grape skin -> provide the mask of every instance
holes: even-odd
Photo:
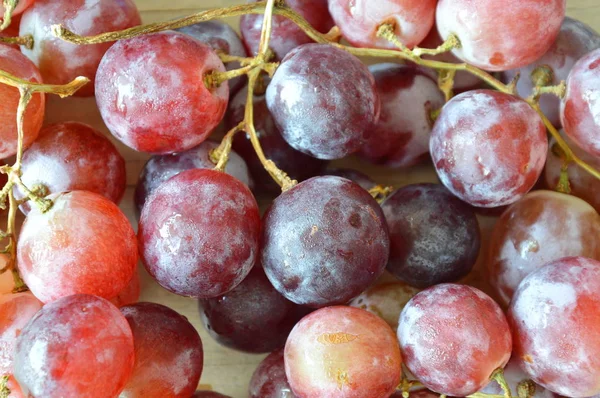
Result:
[[[277,290],[292,302],[313,307],[319,307],[345,303],[362,292],[383,273],[389,252],[389,240],[388,229],[380,207],[368,193],[355,183],[339,177],[325,176],[310,179],[281,194],[273,203],[264,215],[261,260],[268,278]]]
[[[515,345],[514,355],[519,365],[535,382],[548,389],[564,396],[575,397],[589,397],[600,393],[600,337],[595,326],[600,320],[600,262],[582,257],[566,257],[550,263],[531,274],[521,283],[511,303],[508,317],[513,330]]]
[[[295,149],[320,159],[338,159],[358,151],[370,136],[374,125],[379,118],[380,104],[373,77],[366,66],[357,58],[337,48],[322,44],[305,44],[291,51],[283,60],[267,89],[266,96],[267,105],[282,136]]]
[[[472,205],[480,207],[496,207],[513,203],[525,195],[535,184],[542,172],[546,158],[548,144],[545,127],[539,115],[524,101],[510,95],[490,90],[475,90],[458,95],[448,102],[442,109],[431,134],[430,150],[436,170],[441,181],[453,194]]]
[[[249,398],[296,398],[296,396],[292,391],[286,377],[284,361],[284,350],[282,349],[271,353],[261,362],[254,372],[250,381],[248,394]]]
[[[377,185],[370,177],[363,173],[353,169],[339,168],[325,170],[319,175],[324,176],[335,176],[345,178],[352,181],[356,183],[364,189],[369,190],[373,188]]]
[[[257,203],[247,186],[224,172],[205,169],[192,169],[180,173],[159,186],[148,199],[142,211],[139,224],[138,234],[142,259],[147,270],[165,289],[180,295],[201,298],[217,297],[235,288],[247,276],[254,264],[259,250],[260,218]]]
[[[131,280],[127,286],[115,297],[109,300],[111,303],[117,307],[121,307],[132,304],[136,303],[139,299],[141,292],[141,283],[139,273],[136,266],[134,274]]]
[[[95,296],[78,294],[62,298],[43,307],[24,328],[17,341],[14,364],[15,377],[26,394],[37,397],[77,397],[114,398],[122,389],[132,373],[134,362],[134,343],[131,330],[126,320],[117,308],[104,299]]]
[[[119,41],[107,51],[100,64],[96,78],[96,100],[103,119],[112,134],[126,145],[136,150],[158,154],[164,154],[188,150],[204,141],[223,118],[227,105],[229,94],[228,83],[224,82],[216,88],[208,89],[203,80],[204,75],[213,71],[224,72],[225,68],[218,56],[209,46],[187,35],[171,31],[167,31]]]

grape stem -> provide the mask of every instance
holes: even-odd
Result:
[[[19,45],[31,50],[32,49],[34,44],[34,40],[32,35],[28,34],[29,35],[14,37],[0,37],[0,43],[4,43],[10,45]]]
[[[0,398],[8,398],[11,393],[11,391],[7,386],[7,385],[9,378],[7,375],[3,375],[5,376],[0,377]]]
[[[19,0],[3,0],[3,4],[5,11],[3,17],[2,24],[0,24],[0,31],[1,31],[7,28],[11,24],[12,20],[12,15],[17,6],[19,2]]]
[[[376,185],[376,186],[368,190],[368,191],[375,200],[380,204],[382,204],[394,191],[394,187],[390,186],[388,186]]]

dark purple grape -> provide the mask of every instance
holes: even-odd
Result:
[[[213,50],[234,56],[243,57],[247,57],[247,53],[243,43],[237,33],[228,25],[219,21],[206,21],[176,29],[178,31],[193,37],[209,45]],[[238,77],[230,80],[229,79],[230,95],[235,94],[244,84],[245,78]],[[236,69],[240,67],[239,62],[230,62],[225,65],[228,70]]]
[[[284,140],[276,126],[266,104],[264,95],[255,95],[253,103],[254,117],[254,124],[265,156],[273,161],[292,178],[301,181],[319,174],[326,166],[328,162],[307,155],[294,149]],[[281,192],[280,188],[266,171],[256,155],[248,135],[241,132],[236,135],[232,147],[245,159],[254,181],[260,189],[277,194]],[[227,128],[231,129],[243,120],[247,96],[247,88],[244,88],[231,100],[225,121]]]
[[[371,285],[383,272],[388,259],[390,245],[387,225],[380,207],[367,191],[349,180],[333,176],[325,176],[310,179],[281,194],[272,204],[264,216],[263,236],[261,258],[266,274],[277,290],[290,300],[299,304],[317,307],[346,303]]]
[[[175,154],[160,155],[156,155],[150,158],[145,164],[139,177],[134,196],[134,201],[138,212],[141,212],[146,200],[155,189],[164,182],[183,171],[196,168],[201,169],[212,169],[216,166],[210,159],[210,151],[217,148],[219,144],[210,141],[206,141],[196,147],[189,150]],[[244,161],[239,155],[232,151],[230,155],[225,171],[245,184],[251,186],[252,182],[246,165]]]
[[[365,65],[356,57],[342,50],[323,44],[305,44],[291,51],[283,60],[267,89],[266,95],[267,105],[284,139],[295,149],[321,159],[338,159],[360,150],[372,133],[373,128],[379,117],[380,103],[373,76]]]
[[[356,183],[366,190],[369,190],[373,188],[377,185],[370,177],[363,173],[353,169],[338,168],[336,169],[329,169],[320,174],[323,176],[336,176],[348,179]]]
[[[381,206],[389,226],[391,246],[390,257],[387,269],[398,278],[415,287],[423,288],[438,284],[457,280],[469,273],[476,261],[480,247],[480,237],[478,221],[472,209],[453,195],[441,185],[433,184],[413,184],[398,190],[391,195]]]
[[[240,285],[224,295],[209,299],[199,300],[199,307],[204,324],[209,333],[217,342],[231,348],[252,353],[266,353],[283,347],[289,333],[293,327],[309,310],[290,302],[274,289],[261,267],[257,264]]]
[[[283,350],[278,350],[267,356],[259,365],[254,372],[250,381],[249,388],[249,398],[295,398],[296,396],[292,391],[286,376],[284,364],[284,354]]]

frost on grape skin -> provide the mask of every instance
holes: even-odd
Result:
[[[39,67],[45,83],[50,84],[65,84],[79,76],[84,76],[93,81],[74,94],[81,96],[94,96],[94,81],[98,67],[104,54],[113,44],[113,42],[90,45],[78,45],[66,42],[54,36],[51,30],[51,25],[60,24],[79,35],[87,36],[129,28],[141,24],[141,18],[133,0],[60,0],[36,0],[33,5],[22,16],[20,27],[20,36],[32,34],[35,44],[32,50],[21,47],[22,52]]]
[[[79,294],[66,297],[44,306],[32,319],[22,332],[17,341],[14,366],[15,376],[25,393],[38,397],[79,397],[114,398],[121,391],[131,374],[134,364],[134,344],[131,330],[126,320],[117,308],[104,299],[89,295]]]
[[[158,187],[148,199],[142,211],[138,233],[143,263],[150,274],[166,289],[180,295],[202,298],[209,298],[221,295],[236,287],[249,273],[257,258],[260,229],[260,220],[258,206],[248,187],[226,173],[205,169],[192,169],[180,173]]]
[[[338,159],[358,151],[372,133],[372,129],[380,115],[380,101],[377,94],[373,76],[368,69],[358,58],[337,48],[322,44],[305,44],[291,51],[283,60],[267,89],[266,95],[267,105],[281,134],[290,145],[300,151],[320,159]]]
[[[495,225],[491,239],[488,262],[491,284],[504,303],[508,304],[521,281],[532,272],[549,262],[568,256],[582,256],[600,259],[600,243],[597,239],[600,234],[600,215],[589,205],[576,197],[552,191],[536,191],[527,195],[520,201],[508,208]]]
[[[579,60],[572,69],[567,82],[567,91],[561,103],[561,119],[565,132],[580,148],[596,157],[600,157],[600,49],[591,52]]]
[[[119,294],[127,285],[133,276],[138,257],[135,234],[127,218],[115,204],[101,195],[85,191],[74,191],[66,193],[54,194],[48,197],[53,201],[52,209],[42,214],[38,208],[32,209],[22,227],[17,246],[17,259],[23,279],[37,298],[46,303],[62,297],[78,293],[93,294],[109,299]]]
[[[440,180],[451,192],[467,203],[480,207],[496,207],[514,203],[526,194],[535,184],[542,172],[546,158],[548,144],[545,127],[540,117],[525,101],[509,95],[489,90],[475,90],[456,96],[445,105],[434,126],[431,137],[430,152]]]
[[[519,364],[534,381],[546,388],[564,396],[579,397],[593,396],[600,393],[600,336],[595,326],[600,318],[600,262],[582,257],[566,257],[550,263],[533,273],[523,280],[512,301],[509,313],[509,320],[513,329],[515,346],[514,355]]]
[[[282,349],[270,354],[261,362],[254,372],[250,381],[248,398],[296,398],[291,389],[286,377],[284,362],[284,350]]]
[[[466,285],[442,284],[423,291],[411,299],[402,312],[398,330],[398,335],[404,360],[411,373],[430,390],[443,394],[455,396],[466,396],[479,390],[487,384],[494,370],[505,365],[510,358],[512,346],[511,335],[507,321],[500,307],[488,296],[477,289]]]
[[[213,71],[224,72],[225,68],[218,56],[209,46],[185,34],[168,31],[119,41],[106,52],[98,69],[96,84],[96,99],[103,119],[112,134],[129,147],[141,151],[159,154],[178,152],[190,149],[204,141],[224,116],[229,96],[228,83],[224,82],[216,88],[208,89],[204,82],[204,75]]]
[[[430,135],[433,125],[431,112],[441,108],[445,102],[444,96],[434,81],[425,72],[415,67],[388,63],[372,65],[369,69],[374,76],[381,103],[381,110],[380,117],[367,141],[360,151],[361,156],[374,163],[396,168],[412,166],[428,158]]]
[[[452,52],[466,62],[485,70],[500,71],[526,66],[541,57],[550,48],[558,33],[566,11],[566,0],[506,0],[502,2],[491,2],[487,0],[440,0],[437,5],[436,17],[437,27],[444,41],[452,34],[456,34],[462,46]],[[501,29],[491,28],[501,26]]]
[[[369,193],[355,183],[340,177],[326,176],[310,179],[281,194],[273,203],[264,216],[261,262],[269,279],[276,289],[290,300],[298,304],[316,307],[345,303],[362,292],[383,273],[389,254],[389,240],[388,229],[381,209]]]

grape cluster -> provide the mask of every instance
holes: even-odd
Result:
[[[227,396],[211,391],[196,391],[205,365],[203,339],[188,319],[160,303],[138,302],[142,288],[137,263],[165,290],[197,301],[198,313],[209,336],[223,346],[248,353],[269,353],[254,372],[247,391],[251,398],[368,398],[457,396],[600,397],[600,213],[600,84],[600,35],[583,23],[565,16],[566,0],[316,0],[258,1],[144,27],[133,0],[21,0],[13,11],[12,30],[0,31],[0,158],[9,158],[1,168],[0,208],[8,207],[7,228],[0,235],[6,245],[0,256],[0,397],[181,398]],[[138,232],[118,206],[126,191],[126,163],[114,142],[89,125],[69,120],[43,127],[46,94],[93,96],[111,137],[131,149],[152,155],[143,167],[134,194]],[[351,155],[398,175],[408,175],[412,166],[434,168],[440,181],[387,188],[359,170],[338,167]],[[208,18],[241,14],[240,36],[229,26]],[[366,65],[358,56],[406,60]],[[490,284],[482,290],[474,287],[474,273],[483,273]],[[209,138],[223,125],[227,131],[220,143]],[[15,224],[19,207],[26,219]]]

